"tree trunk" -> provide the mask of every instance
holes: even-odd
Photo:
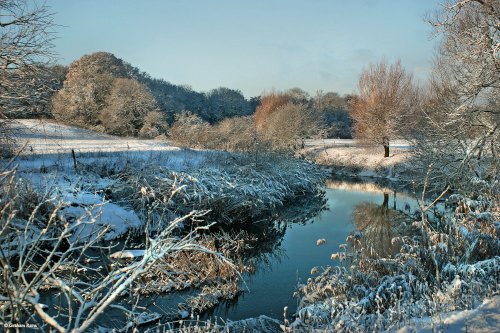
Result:
[[[384,157],[389,157],[389,145],[387,144],[388,145],[384,145]]]
[[[388,209],[389,199],[389,193],[383,193],[384,197],[384,200],[382,206],[384,209]]]

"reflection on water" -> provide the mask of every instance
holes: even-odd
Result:
[[[341,190],[353,192],[374,193],[389,193],[393,192],[393,189],[372,183],[362,182],[355,182],[342,180],[330,179],[326,181],[326,188]]]
[[[288,313],[294,313],[297,306],[297,300],[293,298],[293,293],[299,281],[304,282],[311,277],[311,269],[317,266],[320,273],[325,266],[341,264],[330,259],[332,253],[338,251],[338,246],[346,242],[346,238],[357,228],[365,234],[367,243],[366,248],[380,254],[394,253],[394,248],[390,245],[395,233],[394,225],[391,221],[392,216],[398,217],[400,213],[393,210],[394,206],[404,211],[405,207],[416,208],[416,204],[408,195],[394,191],[388,187],[382,187],[369,183],[357,183],[331,180],[327,182],[325,196],[327,209],[318,213],[317,207],[312,209],[304,202],[297,202],[288,209],[278,212],[276,218],[286,227],[282,236],[274,239],[277,245],[273,251],[280,254],[274,257],[267,251],[266,259],[257,264],[254,274],[246,276],[246,291],[233,303],[219,306],[212,311],[212,316],[235,320],[258,316],[262,314],[275,318],[283,318],[283,306],[288,306]],[[326,239],[326,244],[320,246],[316,245],[317,239]],[[307,221],[302,220],[304,210],[308,211]]]
[[[393,255],[397,249],[397,244],[393,245],[391,241],[397,232],[397,222],[402,214],[394,209],[415,209],[416,205],[412,199],[403,193],[397,193],[388,187],[382,187],[369,183],[351,183],[331,180],[327,182],[324,198],[294,202],[276,213],[272,220],[255,221],[251,226],[245,226],[246,231],[259,239],[247,253],[246,262],[254,266],[254,270],[244,275],[243,292],[234,301],[222,303],[210,312],[203,315],[201,320],[210,316],[233,320],[237,320],[264,315],[274,318],[282,318],[284,305],[288,307],[288,313],[293,314],[297,307],[297,300],[292,297],[298,283],[307,281],[312,275],[311,269],[317,266],[320,273],[323,267],[341,264],[337,261],[330,260],[331,254],[338,251],[339,245],[345,243],[347,237],[357,229],[362,232],[362,247],[373,255]],[[140,305],[164,315],[162,320],[175,319],[178,303],[185,303],[187,298],[195,294],[192,290],[172,295],[162,294],[144,298]],[[111,312],[106,315],[108,321],[117,320]],[[325,239],[326,243],[320,246],[316,245],[317,239]]]
[[[400,247],[398,243],[392,241],[393,238],[398,235],[396,230],[403,221],[405,217],[399,212],[394,209],[389,209],[389,193],[383,193],[383,203],[379,205],[369,202],[363,202],[355,206],[353,212],[353,221],[357,230],[362,233],[361,241],[361,247],[364,251],[366,256],[371,258],[382,257],[389,257],[395,255],[398,251]],[[396,205],[396,200],[394,200],[394,208]]]
[[[323,200],[303,201],[298,200],[285,209],[278,211],[274,217],[275,222],[267,221],[256,221],[247,231],[259,238],[259,242],[255,244],[247,259],[255,267],[254,271],[244,275],[244,282],[241,286],[243,291],[237,298],[229,302],[223,302],[212,310],[204,314],[201,318],[215,317],[227,320],[237,320],[264,315],[279,319],[283,318],[283,308],[287,305],[289,314],[293,314],[297,307],[297,300],[293,296],[297,284],[313,277],[311,269],[318,266],[318,272],[330,265],[339,265],[340,262],[331,260],[331,254],[339,250],[339,245],[345,243],[347,237],[357,229],[363,233],[362,247],[374,255],[393,255],[398,248],[397,244],[392,245],[391,239],[397,234],[397,221],[401,214],[393,208],[404,210],[408,207],[416,209],[416,203],[406,194],[394,191],[388,187],[383,187],[368,183],[360,183],[333,181],[328,181],[325,189],[326,208]],[[178,302],[184,302],[194,292],[185,292],[175,295],[161,295],[149,303],[148,309],[161,313],[176,313]],[[326,243],[320,246],[316,245],[317,239],[326,239]]]

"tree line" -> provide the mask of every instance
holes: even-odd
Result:
[[[240,91],[223,87],[217,88],[205,93],[197,92],[187,86],[175,85],[164,80],[155,78],[108,52],[96,52],[82,57],[69,65],[69,67],[44,65],[44,79],[48,89],[44,89],[45,98],[38,98],[26,104],[23,110],[2,108],[3,114],[12,118],[35,117],[52,117],[61,122],[115,135],[152,138],[169,133],[168,127],[175,125],[172,133],[176,133],[175,128],[185,128],[189,123],[202,122],[212,127],[211,132],[223,121],[225,129],[232,124],[247,122],[261,131],[267,129],[265,137],[269,139],[274,135],[275,146],[290,146],[290,136],[295,138],[316,135],[320,132],[323,137],[351,138],[352,121],[347,110],[350,96],[341,96],[337,93],[318,91],[314,97],[297,87],[283,92],[274,91],[246,99]],[[299,120],[294,128],[278,126],[285,114]],[[196,137],[188,142],[179,135],[172,135],[178,142],[196,146]],[[221,147],[212,141],[210,147]],[[242,117],[233,121],[227,119],[235,117]],[[255,120],[249,120],[256,114]],[[262,126],[263,121],[269,125]],[[282,142],[278,143],[280,137]]]
[[[176,86],[163,80],[155,79],[110,53],[104,52],[97,52],[82,57],[70,65],[62,87],[52,98],[52,114],[56,120],[66,123],[81,126],[116,135],[131,136],[154,137],[166,132],[167,125],[173,121],[176,113],[188,110],[197,114],[208,122],[216,122],[226,117],[247,115],[252,113],[250,101],[246,100],[240,91],[223,88],[215,89],[205,94],[196,92],[185,86]]]
[[[490,180],[498,166],[499,89],[500,85],[498,5],[495,1],[468,0],[449,4],[428,19],[442,39],[431,77],[427,84],[417,85],[399,61],[391,65],[385,59],[367,66],[359,77],[357,94],[344,96],[331,92],[317,92],[313,97],[298,88],[282,91],[272,91],[247,100],[240,91],[221,87],[206,93],[197,92],[186,86],[175,85],[160,79],[155,79],[110,53],[99,52],[83,56],[68,67],[54,66],[50,30],[53,18],[46,9],[29,12],[23,1],[3,3],[2,40],[8,47],[0,48],[0,63],[2,70],[0,93],[1,133],[5,133],[7,118],[44,114],[60,121],[117,135],[153,137],[163,134],[184,145],[214,148],[247,150],[257,143],[277,149],[293,149],[301,146],[301,140],[308,137],[329,138],[354,138],[383,146],[385,156],[390,156],[389,144],[396,139],[407,139],[414,146],[421,170],[433,164],[435,169],[459,177],[468,172],[481,179],[488,172]],[[249,134],[244,141],[238,133]]]

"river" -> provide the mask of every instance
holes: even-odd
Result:
[[[345,243],[348,235],[357,229],[353,220],[353,211],[358,207],[375,207],[373,210],[360,211],[364,214],[376,214],[376,207],[385,206],[402,210],[416,210],[416,203],[408,194],[394,192],[392,188],[379,186],[372,183],[330,180],[326,183],[326,209],[304,223],[285,222],[284,232],[273,252],[266,254],[264,260],[258,261],[255,272],[250,275],[245,275],[245,281],[242,285],[244,292],[234,301],[230,303],[224,302],[201,318],[205,319],[211,317],[233,320],[239,320],[264,315],[278,319],[283,317],[283,307],[288,306],[288,314],[293,314],[297,308],[297,300],[292,296],[298,283],[307,281],[311,276],[311,269],[318,266],[320,273],[322,268],[328,265],[338,265],[339,262],[330,259],[332,253],[339,251],[339,245]],[[176,304],[179,299],[179,295],[173,296],[158,297],[154,303],[150,304],[149,310],[161,313],[177,312]],[[326,243],[322,245],[317,245],[318,239],[325,239]],[[374,216],[366,216],[366,221],[372,221]],[[387,244],[376,244],[384,248]],[[181,297],[188,297],[185,292]]]

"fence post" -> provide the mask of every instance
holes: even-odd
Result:
[[[71,150],[72,154],[72,157],[73,159],[75,172],[79,171],[78,170],[77,166],[77,162],[74,149]]]

